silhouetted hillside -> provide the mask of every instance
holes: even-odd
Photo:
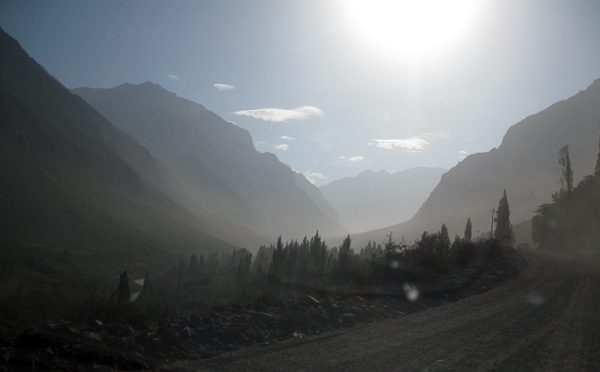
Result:
[[[562,189],[554,195],[551,203],[544,204],[539,207],[531,223],[532,231],[532,239],[541,249],[562,251],[569,253],[577,252],[596,253],[600,239],[600,216],[598,212],[600,208],[600,157],[598,157],[598,163],[595,173],[586,177],[575,187],[570,191],[566,189]]]
[[[468,216],[473,222],[473,233],[489,231],[491,211],[503,189],[507,190],[512,212],[511,219],[515,224],[532,217],[538,205],[551,201],[551,195],[558,187],[560,171],[556,155],[558,149],[569,144],[576,180],[591,172],[594,166],[596,142],[597,138],[597,123],[600,116],[600,80],[596,80],[591,86],[570,98],[552,105],[546,109],[521,121],[508,130],[500,146],[488,152],[471,155],[443,175],[440,182],[413,218],[406,222],[366,233],[355,237],[356,242],[365,242],[370,239],[382,240],[391,231],[397,238],[404,236],[408,239],[414,239],[425,229],[446,223],[452,234],[461,234]]]
[[[0,118],[0,150],[2,157],[2,181],[0,185],[0,236],[9,240],[32,239],[50,245],[58,244],[70,247],[85,247],[91,251],[116,252],[111,259],[124,262],[128,259],[154,260],[152,253],[167,252],[180,253],[200,250],[205,252],[233,247],[197,229],[198,223],[193,216],[163,195],[160,191],[171,192],[178,187],[161,165],[141,146],[113,126],[80,98],[65,88],[30,57],[14,40],[0,29]]]
[[[247,131],[227,122],[201,105],[180,97],[151,82],[138,85],[126,84],[110,89],[79,88],[74,90],[103,114],[115,125],[131,135],[163,162],[185,188],[186,194],[173,197],[198,215],[207,212],[251,229],[259,234],[274,237],[280,234],[296,237],[300,237],[318,229],[325,234],[340,234],[345,231],[335,220],[335,213],[315,187],[307,182],[298,182],[298,175],[276,158],[274,154],[257,152]]]
[[[361,173],[355,177],[349,177],[334,181],[319,188],[339,214],[341,223],[353,232],[359,232],[390,225],[396,222],[406,220],[413,216],[439,181],[445,170],[440,168],[413,168],[402,171],[391,173],[385,171],[375,172],[368,170]]]

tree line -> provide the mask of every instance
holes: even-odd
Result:
[[[593,174],[584,177],[576,186],[574,182],[574,170],[571,162],[568,144],[561,148],[558,153],[558,162],[561,168],[560,179],[560,188],[552,196],[552,202],[539,206],[532,220],[532,241],[542,249],[567,251],[586,250],[597,250],[600,237],[600,141]]]
[[[425,232],[415,241],[409,244],[403,239],[395,240],[390,233],[382,243],[371,241],[355,251],[350,235],[346,236],[338,246],[329,247],[317,231],[312,237],[305,237],[301,240],[284,240],[281,236],[271,245],[261,246],[254,255],[246,249],[239,249],[229,252],[214,252],[206,257],[194,254],[174,267],[160,280],[151,280],[146,276],[143,289],[135,295],[131,293],[126,272],[122,273],[117,289],[111,298],[113,315],[129,311],[158,315],[191,307],[211,306],[239,301],[253,301],[264,296],[279,298],[309,291],[323,291],[335,293],[392,293],[404,294],[406,285],[442,282],[459,272],[471,267],[482,267],[493,257],[512,244],[512,228],[507,194],[504,192],[495,210],[491,235],[473,236],[471,219],[467,218],[463,235],[450,238],[448,229],[444,223],[437,232]]]

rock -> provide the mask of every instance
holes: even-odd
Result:
[[[343,325],[350,326],[354,325],[356,320],[356,316],[354,314],[350,313],[343,313],[341,317],[341,322]]]
[[[131,326],[131,325],[125,322],[119,325],[118,334],[120,336],[130,336],[134,334],[136,332],[135,331]]]
[[[88,339],[100,342],[104,341],[103,340],[100,334],[95,332],[84,332],[84,337]]]
[[[193,328],[201,326],[204,324],[204,320],[200,315],[196,314],[191,314],[189,317],[189,323]]]
[[[111,346],[115,347],[120,350],[125,350],[129,347],[128,346],[127,340],[123,337],[110,337],[105,339],[106,343],[111,345]]]
[[[186,326],[181,332],[181,335],[185,338],[187,339],[192,338],[193,334],[193,332],[191,328]]]
[[[179,338],[179,334],[175,331],[174,330],[171,330],[164,332],[162,335],[163,340],[167,343],[172,345],[177,344]]]
[[[307,297],[310,301],[311,302],[317,305],[321,304],[320,303],[320,301],[318,301],[315,297],[308,295]]]
[[[17,339],[17,343],[19,346],[29,350],[36,349],[40,349],[50,347],[55,347],[67,344],[70,344],[79,342],[78,335],[65,335],[58,332],[38,331],[34,329],[30,329],[21,334]]]
[[[260,316],[260,318],[268,320],[273,320],[277,317],[273,314],[265,312],[258,311],[254,313]]]
[[[14,352],[14,348],[4,347],[2,348],[0,348],[0,356],[1,356],[4,363],[8,363],[12,356]]]

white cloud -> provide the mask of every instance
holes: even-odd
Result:
[[[174,74],[167,74],[167,78],[170,80],[175,81],[180,81],[180,80],[179,76],[178,76]]]
[[[328,179],[329,178],[319,172],[312,172],[308,171],[303,173],[303,174],[312,184],[316,184],[322,181],[324,181]]]
[[[281,151],[287,151],[289,147],[288,144],[277,144],[272,146],[274,147],[274,148]]]
[[[369,145],[384,149],[390,150],[398,148],[408,152],[413,152],[415,153],[422,152],[428,148],[433,140],[442,139],[447,139],[450,137],[448,133],[442,132],[437,133],[425,133],[418,136],[398,139],[373,139],[367,144]]]
[[[365,158],[361,155],[356,155],[352,156],[339,156],[339,159],[344,160],[351,162],[357,162],[365,160],[363,159]]]
[[[235,86],[228,84],[219,83],[215,83],[214,85],[213,83],[214,88],[218,90],[219,91],[223,92],[235,90]]]
[[[465,159],[469,154],[470,156],[470,153],[464,150],[461,150],[457,152],[458,154],[458,159],[461,160]]]
[[[285,135],[280,136],[280,139],[283,140],[292,141],[296,139],[296,138]]]
[[[384,149],[391,150],[397,148],[399,148],[408,152],[421,152],[425,150],[430,144],[430,142],[423,138],[417,137],[409,137],[411,138],[399,139],[371,139],[373,141],[368,143],[369,145]]]
[[[249,117],[269,122],[284,122],[290,120],[304,120],[315,117],[323,117],[324,115],[322,110],[313,106],[303,106],[292,109],[267,108],[248,110],[243,110],[234,112],[235,115]]]

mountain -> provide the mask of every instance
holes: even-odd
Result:
[[[586,89],[567,99],[554,104],[540,112],[530,116],[508,129],[500,146],[488,152],[470,155],[446,173],[413,218],[405,222],[365,233],[355,237],[355,241],[363,243],[370,239],[382,240],[390,231],[398,238],[414,239],[424,230],[438,230],[443,223],[447,224],[451,234],[462,234],[467,218],[472,218],[474,234],[488,232],[490,228],[492,209],[496,207],[503,190],[507,190],[511,211],[511,220],[513,224],[530,219],[539,205],[550,201],[552,193],[559,188],[560,170],[557,153],[562,146],[569,145],[576,181],[593,172],[598,146],[600,111],[600,80],[596,80]]]
[[[185,193],[171,196],[195,214],[209,213],[246,228],[270,239],[280,234],[290,238],[299,238],[318,229],[324,234],[339,235],[345,231],[337,222],[334,210],[320,194],[318,189],[282,163],[272,153],[260,153],[255,150],[250,134],[245,130],[227,122],[198,103],[182,98],[156,84],[146,83],[138,85],[125,84],[109,89],[78,88],[73,91],[82,97],[119,128],[133,137],[164,163],[184,187]]]
[[[201,224],[195,217],[164,194],[175,192],[179,187],[166,170],[147,150],[115,127],[82,99],[64,87],[29,56],[16,41],[0,29],[0,134],[1,175],[0,190],[0,238],[15,242],[27,240],[43,243],[45,247],[66,247],[85,248],[87,254],[99,252],[114,262],[116,267],[127,262],[147,262],[164,263],[167,256],[187,255],[191,251],[207,253],[219,249],[232,250],[234,246],[223,242],[200,229]]]
[[[298,187],[304,191],[319,208],[325,215],[334,220],[339,221],[338,213],[335,209],[323,194],[320,189],[316,187],[303,175],[299,173],[295,172],[295,182]]]
[[[374,229],[411,218],[439,181],[445,170],[440,168],[424,168],[414,168],[392,173],[385,171],[376,172],[367,170],[354,177],[349,177],[334,181],[320,187],[321,192],[339,214],[340,222],[354,233]]]

